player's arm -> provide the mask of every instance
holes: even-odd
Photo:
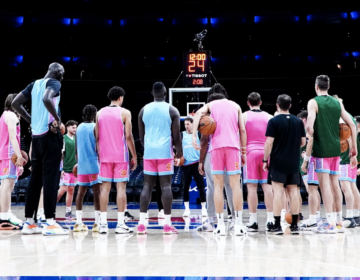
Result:
[[[275,138],[271,137],[268,136],[266,140],[264,151],[264,158],[263,167],[264,171],[268,171],[268,166],[269,168],[268,161],[273,147],[273,143]]]
[[[317,110],[317,106],[318,108],[316,101],[313,99],[311,99],[308,103],[308,115],[306,129],[306,131],[311,137],[314,133],[314,125],[316,118]]]
[[[95,131],[96,147],[98,154],[99,155],[100,155],[99,144],[99,116],[100,112],[101,111],[97,112],[96,116]]]
[[[193,120],[193,133],[192,138],[193,146],[196,150],[200,150],[198,149],[202,148],[198,145],[196,133],[199,126],[199,124],[201,117],[206,115],[210,113],[210,103],[206,104],[196,112],[196,113]]]
[[[125,129],[126,139],[127,145],[130,151],[132,156],[131,163],[131,171],[135,170],[137,166],[137,158],[134,140],[132,132],[132,125],[131,121],[132,117],[130,111],[128,110],[123,110],[124,115],[125,119]]]
[[[51,124],[50,128],[52,132],[57,133],[58,128],[59,129],[61,122],[60,123],[60,118],[57,113],[53,100],[53,98],[57,96],[59,94],[51,88],[47,88],[45,91],[43,98],[43,102],[45,107],[54,118],[56,120]]]
[[[170,116],[172,120],[171,131],[172,129],[172,137],[173,143],[175,147],[176,151],[176,158],[180,159],[183,155],[182,145],[180,129],[180,116],[179,112],[174,106],[170,106]],[[194,130],[195,132],[196,134],[196,130]]]
[[[19,113],[21,117],[25,119],[30,125],[31,123],[31,117],[23,106],[25,102],[27,102],[30,98],[21,92],[15,98],[12,103],[12,107],[16,110],[15,111]]]
[[[357,129],[355,124],[350,116],[346,111],[343,105],[343,104],[340,103],[341,107],[341,117],[350,128],[352,133],[351,136],[352,147],[350,150],[350,157],[355,156],[357,156]]]
[[[16,135],[16,126],[19,121],[20,120],[16,117],[15,113],[11,113],[6,115],[5,123],[6,123],[8,127],[9,137],[10,142],[14,150],[15,155],[16,153],[17,159],[16,166],[21,167],[23,166],[25,161],[22,156],[21,154],[20,147],[19,143],[17,142]]]
[[[304,147],[306,144],[306,137],[302,137],[301,140],[301,142],[300,147]]]
[[[143,121],[143,118],[144,108],[142,108],[138,116],[138,125],[140,141],[142,145],[143,147],[144,145],[145,128],[145,125]]]
[[[75,157],[77,162],[78,162],[77,151],[77,137],[75,137]]]
[[[301,167],[301,170],[305,173],[307,173],[308,169],[308,165],[310,157],[312,152],[313,146],[313,136],[307,135],[308,137],[308,141],[306,150],[303,163]]]
[[[240,106],[238,106],[238,120],[240,135],[241,156],[242,166],[246,164],[246,154],[247,138],[245,126],[245,122],[243,119],[243,115]]]
[[[200,151],[199,168],[199,172],[202,176],[203,175],[205,174],[204,167],[204,163],[207,151],[208,150],[209,136],[201,135],[200,142],[200,147],[201,147]]]

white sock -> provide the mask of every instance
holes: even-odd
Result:
[[[273,212],[267,212],[267,223],[274,223],[274,216]]]
[[[235,223],[236,225],[240,225],[244,224],[242,222],[242,211],[235,211]],[[251,216],[251,214],[255,214],[254,213],[250,213],[250,218]],[[255,215],[257,215],[256,212]],[[257,220],[256,221],[257,223]]]
[[[100,211],[95,210],[95,224],[99,225],[100,221],[100,217],[101,213]]]
[[[285,219],[286,211],[286,209],[282,209],[281,212],[281,220]]]
[[[165,214],[164,216],[165,220],[165,224],[167,224],[167,225],[171,226],[171,215],[172,214],[168,215]]]
[[[336,223],[342,222],[342,211],[338,212],[336,212]]]
[[[206,211],[206,202],[202,202],[201,205],[202,205],[202,209],[205,209]]]
[[[335,220],[333,218],[333,213],[326,213],[326,219],[329,224],[334,225],[335,224]]]
[[[66,207],[66,213],[72,212],[71,211],[71,207]]]
[[[44,214],[44,208],[38,208],[38,213],[37,211],[38,215],[40,215]]]
[[[51,218],[52,219],[46,219],[47,223],[47,224],[51,226],[55,224],[55,219]]]
[[[312,215],[310,214],[309,216],[308,225],[312,225],[316,223],[316,215]]]
[[[189,206],[189,202],[184,202],[185,210],[190,210]]]
[[[356,209],[354,209],[354,217],[359,217],[360,215],[360,210]]]
[[[320,220],[321,218],[321,212],[320,211],[316,211],[316,216],[317,220]]]
[[[8,212],[4,212],[0,213],[0,219],[3,220],[8,220],[9,214],[8,216]]]
[[[144,213],[140,212],[140,217],[139,224],[141,224],[145,225],[146,215],[146,213]]]
[[[163,216],[164,214],[164,210],[162,208],[159,212],[159,214]]]
[[[104,225],[107,224],[107,212],[101,212],[100,215],[100,224]]]
[[[82,211],[80,210],[76,210],[76,217],[77,221],[76,219],[76,224],[81,224],[82,222]]]
[[[30,224],[31,225],[35,224],[34,223],[34,219],[32,218],[26,218],[26,222]]]
[[[346,213],[346,218],[353,218],[354,216],[354,210],[347,210]]]
[[[118,212],[118,223],[119,225],[123,225],[125,223],[124,218],[124,212]]]
[[[218,226],[225,226],[224,223],[224,214],[222,213],[216,213],[216,214],[218,221]]]
[[[126,208],[124,212],[128,212],[128,208],[127,210]]]
[[[252,224],[257,223],[257,213],[250,213],[249,211],[250,216],[249,223],[249,225],[254,225]]]

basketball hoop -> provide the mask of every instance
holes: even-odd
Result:
[[[189,117],[190,116],[193,118],[194,117],[196,113],[189,113]]]

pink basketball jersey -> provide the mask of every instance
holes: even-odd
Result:
[[[240,140],[238,118],[238,110],[237,105],[235,102],[225,99],[221,99],[210,102],[211,116],[217,124],[215,132],[211,137],[211,150],[220,149],[218,148],[227,147],[236,148],[240,150]]]
[[[121,163],[129,161],[128,152],[128,148],[126,142],[125,131],[125,127],[122,121],[121,115],[122,109],[121,107],[106,107],[100,110],[98,122],[99,122],[99,142],[100,162],[104,162]]]
[[[247,152],[249,152],[253,150],[264,150],[266,139],[265,133],[266,133],[267,126],[269,119],[269,115],[265,112],[261,112],[247,111],[246,114],[247,114],[247,118],[245,126],[247,135]]]
[[[10,113],[12,112],[8,111],[4,111],[0,119],[0,160],[6,159],[10,159],[13,155],[14,151],[13,147],[10,141],[8,127],[6,123],[5,122],[5,116]],[[20,148],[20,124],[19,122],[16,128],[16,138],[19,146]]]

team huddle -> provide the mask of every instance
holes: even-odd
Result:
[[[144,183],[140,198],[140,215],[136,234],[147,234],[147,216],[153,189],[158,179],[160,185],[162,208],[160,218],[164,219],[163,234],[178,234],[171,221],[173,196],[171,186],[175,166],[183,165],[183,176],[185,216],[190,215],[188,190],[193,176],[199,189],[204,221],[197,231],[225,235],[230,232],[237,236],[260,230],[257,215],[258,201],[257,188],[260,183],[263,190],[267,214],[265,229],[269,234],[284,234],[283,219],[287,208],[291,213],[290,232],[295,235],[303,231],[326,233],[344,232],[344,228],[360,226],[360,196],[356,183],[358,156],[357,122],[345,109],[340,98],[328,94],[331,79],[323,75],[316,78],[315,89],[317,96],[309,101],[307,111],[303,111],[296,117],[290,114],[291,98],[285,94],[278,96],[275,117],[261,110],[261,95],[254,92],[249,95],[247,103],[250,110],[243,112],[238,104],[230,100],[224,87],[217,83],[209,90],[207,103],[197,111],[193,118],[185,118],[185,132],[180,132],[180,115],[177,109],[166,102],[166,88],[162,82],[155,82],[152,91],[154,101],[142,108],[138,116],[138,124],[141,143],[144,147],[143,163]],[[61,83],[65,70],[59,63],[52,63],[45,77],[30,84],[20,94],[9,94],[0,121],[0,230],[22,230],[23,234],[63,235],[69,233],[69,229],[62,227],[55,219],[57,201],[67,192],[66,218],[77,218],[73,232],[89,230],[82,220],[83,201],[89,186],[93,190],[95,214],[95,222],[91,231],[109,233],[107,214],[111,184],[116,182],[118,218],[115,234],[128,234],[135,231],[125,223],[127,201],[126,196],[126,185],[138,162],[132,130],[132,113],[122,106],[126,92],[120,87],[112,87],[107,94],[111,104],[99,110],[93,105],[87,105],[83,110],[83,122],[79,125],[74,121],[66,122],[67,134],[63,136],[59,104]],[[31,173],[25,205],[25,221],[21,226],[10,220],[11,191],[27,160],[20,149],[20,116],[31,125],[32,140],[30,156],[31,160]],[[302,203],[300,194],[301,176],[307,190],[309,199],[309,219],[299,224]],[[216,130],[209,136],[200,134],[197,129],[204,116],[210,116],[216,124]],[[243,182],[247,184],[250,220],[248,224],[243,225],[243,195],[241,183],[241,170],[243,170]],[[351,137],[340,142],[339,123],[345,123],[351,130]],[[224,216],[224,186],[232,219],[227,229]],[[79,185],[76,201],[76,217],[71,214],[74,185]],[[342,217],[342,191],[344,192],[347,210],[346,217]],[[321,196],[323,201],[326,214],[325,221],[320,218]],[[24,103],[31,100],[31,117],[24,107]],[[205,174],[207,185],[206,194],[203,178]],[[39,211],[41,223],[38,223]]]

